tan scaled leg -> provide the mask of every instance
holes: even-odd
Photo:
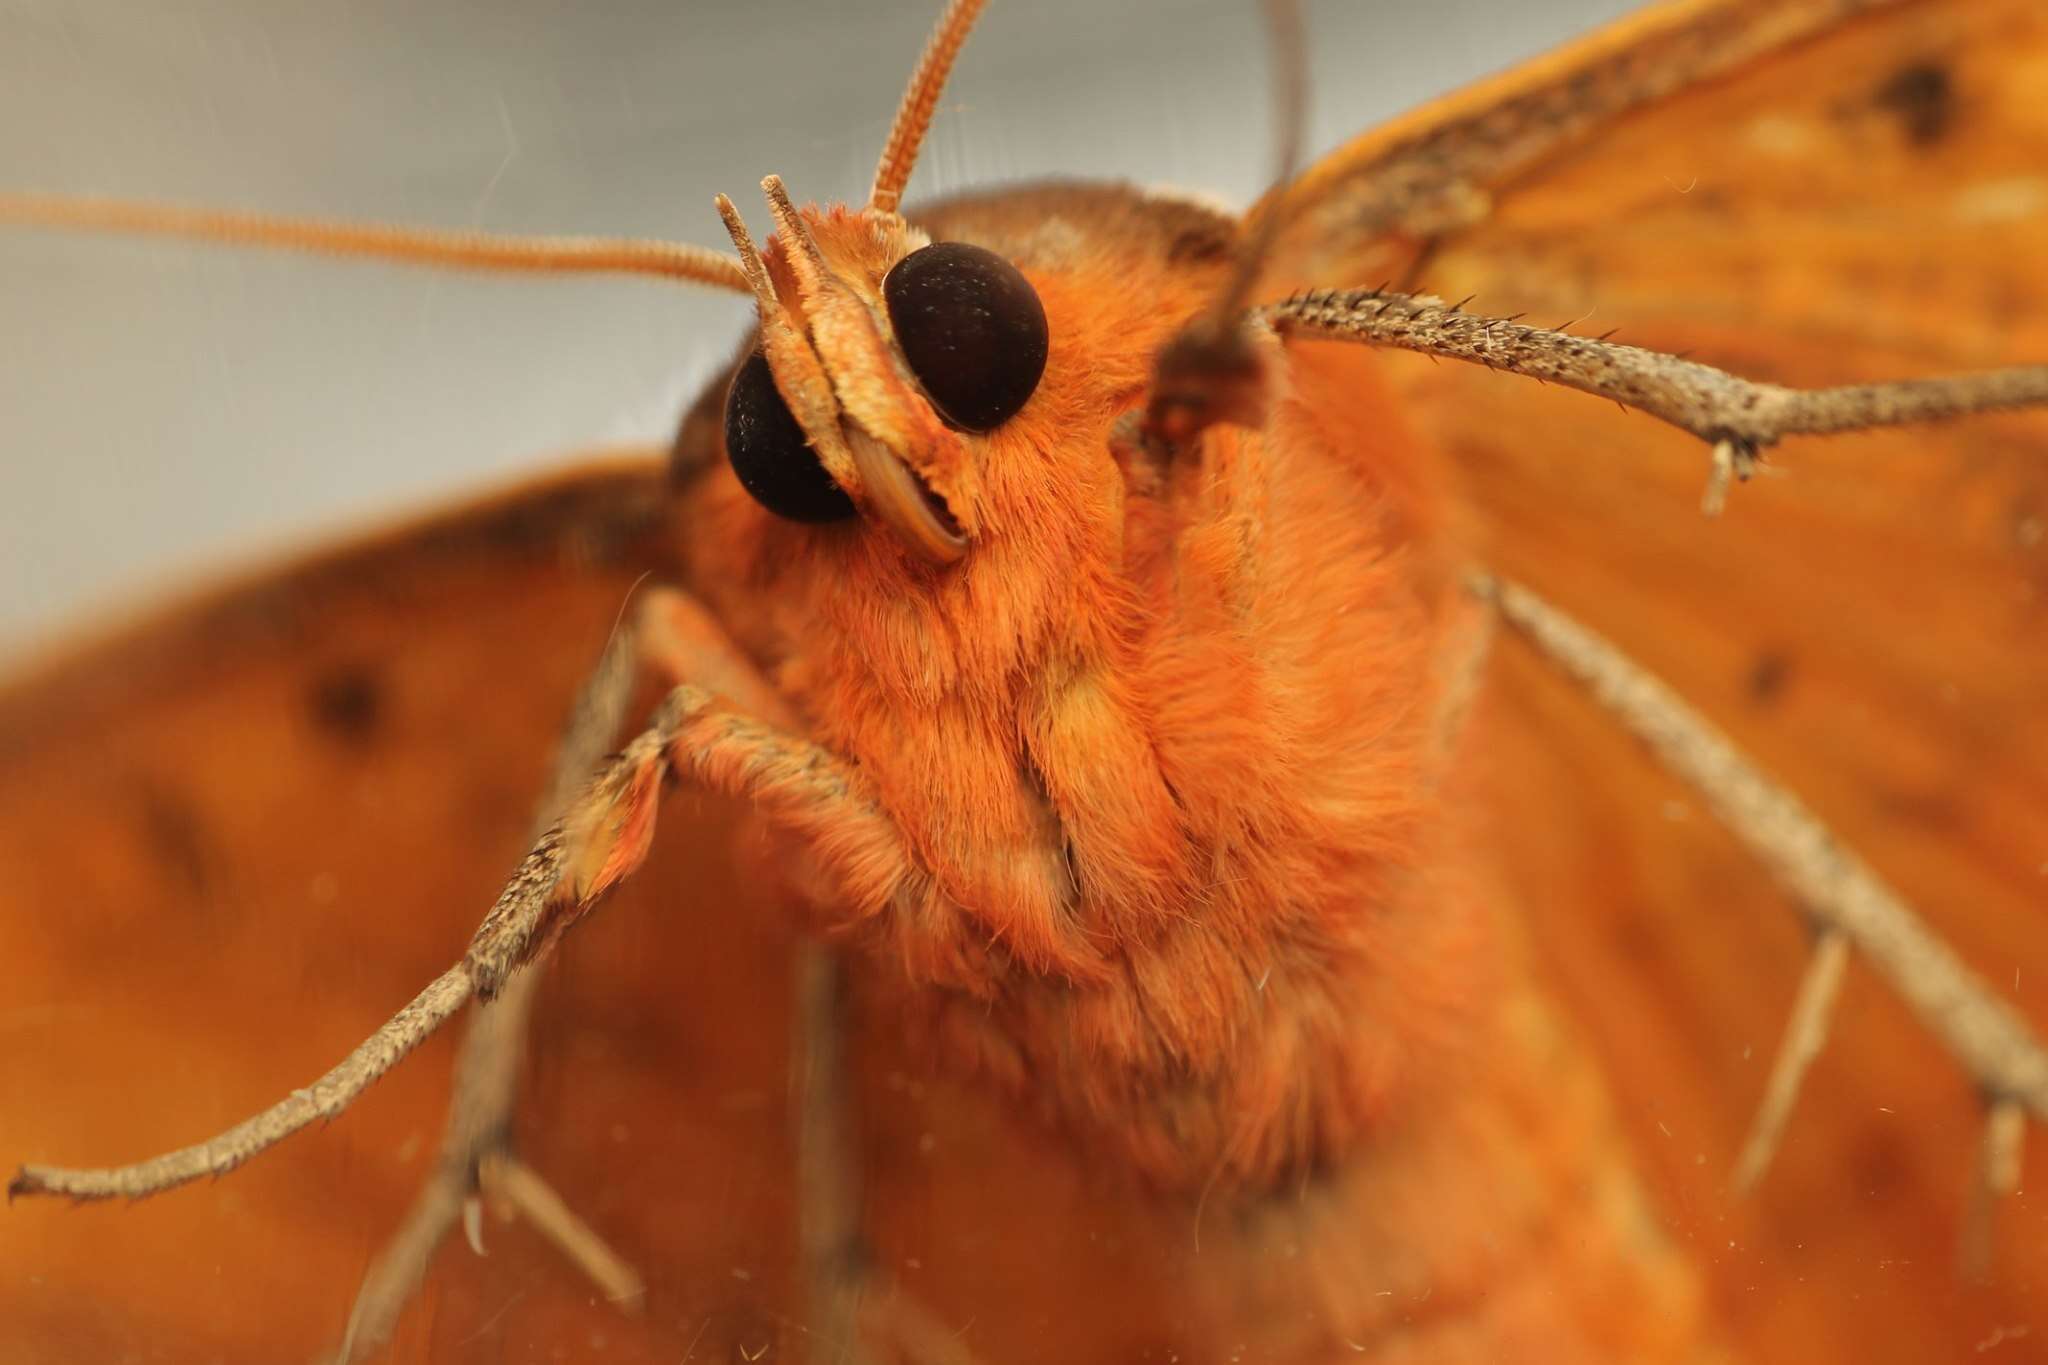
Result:
[[[1643,743],[1659,763],[1701,795],[1710,811],[1795,898],[1816,931],[1816,956],[1800,989],[1768,1090],[1737,1172],[1740,1182],[1753,1185],[1767,1168],[1808,1066],[1822,1045],[1846,956],[1852,948],[1887,981],[1978,1086],[1987,1104],[1985,1140],[1976,1180],[1978,1207],[1964,1252],[1965,1264],[1980,1265],[1986,1253],[1990,1203],[2018,1187],[2020,1137],[2027,1117],[2048,1122],[2048,1048],[2016,1010],[1965,964],[1905,899],[1835,837],[1801,801],[1750,762],[1723,733],[1609,642],[1520,584],[1477,571],[1467,577],[1468,590]]]
[[[345,1365],[387,1342],[457,1217],[463,1217],[473,1247],[481,1252],[477,1196],[539,1231],[623,1311],[637,1311],[645,1283],[510,1147],[510,1132],[538,972],[530,966],[513,970],[491,1008],[475,1010],[460,1056],[441,1157],[407,1218],[364,1278],[336,1359]],[[863,1254],[856,1164],[849,1153],[850,1125],[842,1118],[839,963],[829,949],[806,943],[798,952],[799,1171],[806,1283],[811,1286],[813,1330],[822,1340],[841,1344],[840,1359],[856,1361],[853,1319]],[[645,596],[628,627],[615,635],[572,713],[538,825],[544,831],[568,807],[580,776],[591,772],[616,736],[634,688],[642,674],[712,692],[778,729],[794,730],[795,715],[702,606],[679,592],[662,588]]]
[[[509,1139],[538,973],[523,969],[512,975],[489,1010],[474,1010],[457,1060],[447,1126],[438,1160],[398,1230],[366,1271],[335,1358],[344,1365],[373,1352],[389,1340],[400,1315],[422,1282],[432,1258],[459,1218],[464,1220],[470,1245],[482,1253],[477,1196],[488,1185],[498,1207],[516,1216],[522,1211],[595,1282],[606,1297],[631,1310],[644,1288],[635,1272],[509,1151]],[[652,669],[674,684],[688,674],[682,648],[670,645],[659,659],[649,659],[650,625],[665,615],[670,593],[659,590],[644,597],[631,622],[614,633],[571,710],[537,814],[533,837],[537,839],[562,815],[621,730],[635,686],[645,670]],[[538,1204],[559,1214],[531,1216]]]
[[[1461,311],[1463,305],[1381,289],[1311,291],[1248,315],[1283,336],[1355,341],[1474,363],[1606,398],[1685,430],[1709,444],[1713,454],[1703,508],[1710,516],[1720,510],[1731,481],[1746,481],[1758,466],[1763,450],[1789,436],[1828,434],[1940,420],[2001,409],[2048,405],[2048,364],[1949,376],[1809,390],[1751,381],[1685,358],[1646,349]]]

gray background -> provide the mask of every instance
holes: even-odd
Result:
[[[505,279],[335,263],[256,252],[0,229],[0,659],[401,507],[548,467],[593,444],[667,434],[683,402],[746,325],[745,302],[643,281]],[[521,231],[647,234],[724,245],[709,196],[724,189],[758,222],[760,175],[780,172],[801,199],[862,196],[889,117],[940,0],[651,0],[573,5],[535,0],[339,3],[266,0],[0,0],[0,187],[157,197],[211,205]],[[1253,0],[996,0],[958,69],[911,188],[912,198],[1021,177],[1119,177],[1251,199],[1268,175],[1266,60]],[[1461,81],[1511,63],[1632,5],[1621,0],[1326,0],[1308,8],[1314,55],[1312,152]]]

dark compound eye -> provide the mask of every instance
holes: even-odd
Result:
[[[967,431],[984,432],[1000,425],[1024,406],[1042,376],[1047,354],[1047,324],[1042,305],[1030,284],[1010,262],[992,251],[960,242],[938,242],[914,252],[895,265],[884,282],[884,294],[893,328],[907,362],[934,405],[949,422]]]
[[[807,523],[831,522],[853,516],[855,509],[847,494],[829,477],[776,386],[765,356],[755,351],[736,371],[728,391],[725,409],[725,443],[730,462],[742,486],[760,504],[784,519]]]

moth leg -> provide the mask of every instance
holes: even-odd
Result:
[[[441,1157],[405,1220],[364,1277],[336,1359],[356,1360],[387,1342],[446,1236],[460,1217],[472,1246],[481,1254],[480,1202],[487,1202],[537,1228],[612,1301],[628,1311],[636,1309],[645,1287],[637,1272],[510,1150],[510,1136],[538,971],[531,965],[512,970],[491,1008],[474,1010],[458,1063]],[[542,831],[556,822],[617,736],[638,680],[648,674],[671,686],[689,683],[733,700],[754,715],[787,730],[796,727],[793,712],[699,604],[673,589],[647,593],[628,624],[615,634],[572,710],[537,824]],[[851,1128],[838,1114],[838,962],[826,948],[809,943],[799,951],[798,1011],[806,1057],[799,1118],[805,1249],[828,1248],[806,1259],[816,1297],[814,1322],[827,1341],[849,1341],[859,1253],[859,1206],[850,1163],[838,1150]]]
[[[473,1009],[456,1063],[447,1124],[438,1159],[402,1223],[364,1274],[335,1359],[350,1362],[388,1342],[402,1311],[422,1283],[433,1256],[460,1218],[471,1246],[482,1254],[479,1189],[489,1189],[502,1213],[524,1213],[615,1302],[630,1306],[644,1289],[636,1273],[581,1222],[542,1180],[509,1152],[509,1137],[539,972],[521,969],[510,976],[491,1009]],[[539,838],[561,815],[620,732],[637,681],[646,665],[647,623],[665,607],[666,592],[645,597],[630,623],[614,633],[572,707],[537,812],[533,837]]]
[[[857,1321],[872,1262],[863,1227],[861,1182],[844,1056],[846,1002],[842,966],[833,951],[811,942],[798,953],[795,1032],[798,1050],[796,1137],[801,1272],[809,1297],[809,1334],[839,1365],[864,1365],[867,1355]]]
[[[1757,467],[1763,450],[1788,436],[1828,434],[1937,420],[2008,408],[2048,404],[2048,365],[2016,367],[1956,376],[1808,390],[1746,380],[1679,356],[1473,314],[1428,296],[1368,290],[1311,292],[1253,312],[1251,316],[1287,336],[1358,341],[1475,363],[1579,390],[1646,413],[1703,439],[1713,447],[1712,472],[1702,507],[1711,515],[1719,510],[1730,481],[1747,481]]]
[[[2026,1114],[2048,1121],[2048,1051],[2023,1018],[1963,962],[1908,904],[1853,852],[1841,845],[1799,800],[1750,763],[1727,737],[1611,644],[1519,584],[1475,572],[1467,587],[1646,745],[1661,764],[1698,792],[1713,815],[1789,890],[1816,929],[1818,944],[1740,1172],[1753,1181],[1766,1166],[1807,1064],[1819,1049],[1847,947],[1859,951],[1973,1079],[1988,1103],[1986,1133],[1977,1181],[1979,1207],[2018,1186],[2019,1135]],[[1982,1258],[1980,1246],[1966,1248],[1966,1258]]]
[[[865,1354],[855,1321],[871,1263],[863,1231],[859,1162],[846,1082],[844,972],[838,953],[809,939],[796,952],[793,1035],[797,1051],[796,1139],[801,1275],[810,1295],[809,1329],[814,1339],[829,1346],[840,1365],[862,1365]],[[784,699],[732,643],[708,611],[689,599],[674,593],[651,601],[646,612],[649,650],[669,677],[694,681],[731,699],[749,714],[786,732],[796,732],[801,724]]]

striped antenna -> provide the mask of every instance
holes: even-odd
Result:
[[[901,102],[878,166],[867,209],[877,213],[895,215],[952,66],[987,0],[953,0],[933,31]]]
[[[647,239],[585,237],[513,236],[244,213],[138,201],[21,193],[0,195],[0,223],[172,237],[413,264],[477,270],[537,273],[620,273],[687,281],[742,293],[751,292],[738,261],[726,253],[692,245]]]

